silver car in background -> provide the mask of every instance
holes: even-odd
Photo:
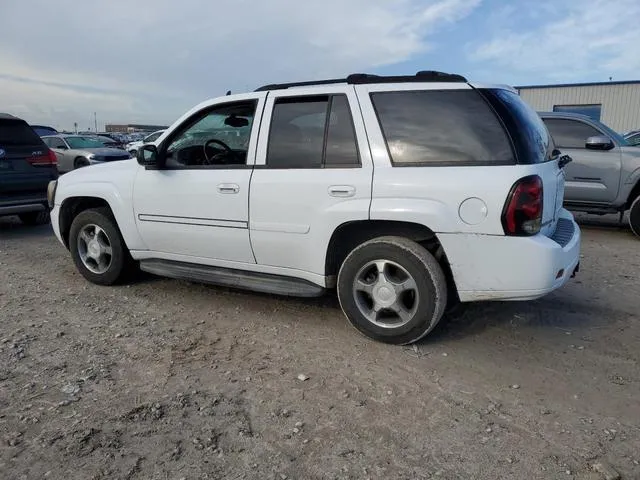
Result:
[[[78,168],[95,164],[113,161],[130,159],[131,155],[123,149],[105,147],[104,143],[96,137],[77,135],[62,135],[45,136],[41,138],[44,142],[56,155],[58,163],[58,172],[65,173]]]

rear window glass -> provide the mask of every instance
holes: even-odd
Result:
[[[399,166],[426,165],[499,165],[516,163],[509,138],[497,117],[485,100],[475,90],[428,90],[426,91],[404,91],[371,93],[371,97],[382,129],[393,164]]]
[[[537,112],[521,99],[519,95],[509,90],[501,89],[487,89],[481,91],[505,124],[516,150],[518,163],[525,164],[536,164],[551,160],[554,145],[548,131]]]
[[[58,133],[54,128],[42,126],[33,126],[32,124],[31,128],[35,131],[37,135],[41,136],[50,135],[55,135]]]
[[[2,119],[0,122],[0,147],[11,145],[41,145],[42,141],[38,135],[30,128],[26,122],[18,120],[10,120]]]

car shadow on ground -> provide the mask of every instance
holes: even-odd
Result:
[[[16,217],[9,216],[7,217],[0,217],[0,239],[12,239],[54,236],[53,231],[50,223],[44,225],[32,226],[25,225]]]
[[[598,313],[599,307],[592,304],[588,305],[576,298],[566,296],[561,293],[553,293],[541,299],[527,302],[484,302],[461,304],[446,313],[433,331],[419,343],[425,344],[447,341],[459,341],[472,336],[480,335],[483,331],[494,328],[521,328],[529,330],[530,334],[544,336],[548,333],[590,328],[598,318],[609,318],[612,312],[604,308]],[[337,322],[346,322],[335,292],[331,290],[321,297],[303,298],[280,296],[231,288],[199,284],[206,294],[222,294],[238,296],[240,302],[244,304],[257,302],[256,308],[264,308],[265,304],[276,303],[285,304],[291,311],[307,312],[303,317],[308,318],[309,311],[330,309],[335,315],[329,316]],[[160,280],[160,278],[149,274],[142,274],[140,282]]]

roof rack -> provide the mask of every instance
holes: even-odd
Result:
[[[351,74],[343,79],[330,79],[289,83],[264,85],[255,90],[255,92],[287,89],[293,87],[298,87],[346,83],[347,84],[368,84],[391,83],[420,82],[467,82],[466,78],[457,74],[452,74],[436,71],[419,71],[415,75],[393,76],[383,76],[372,74],[357,73]]]

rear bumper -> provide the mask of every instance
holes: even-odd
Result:
[[[449,261],[461,301],[466,302],[492,300],[532,300],[543,296],[563,286],[576,272],[579,264],[581,236],[580,230],[571,213],[563,208],[560,217],[573,224],[573,231],[569,238],[562,239],[561,243],[553,239],[540,234],[533,237],[516,237],[462,234],[442,234],[438,235]]]

